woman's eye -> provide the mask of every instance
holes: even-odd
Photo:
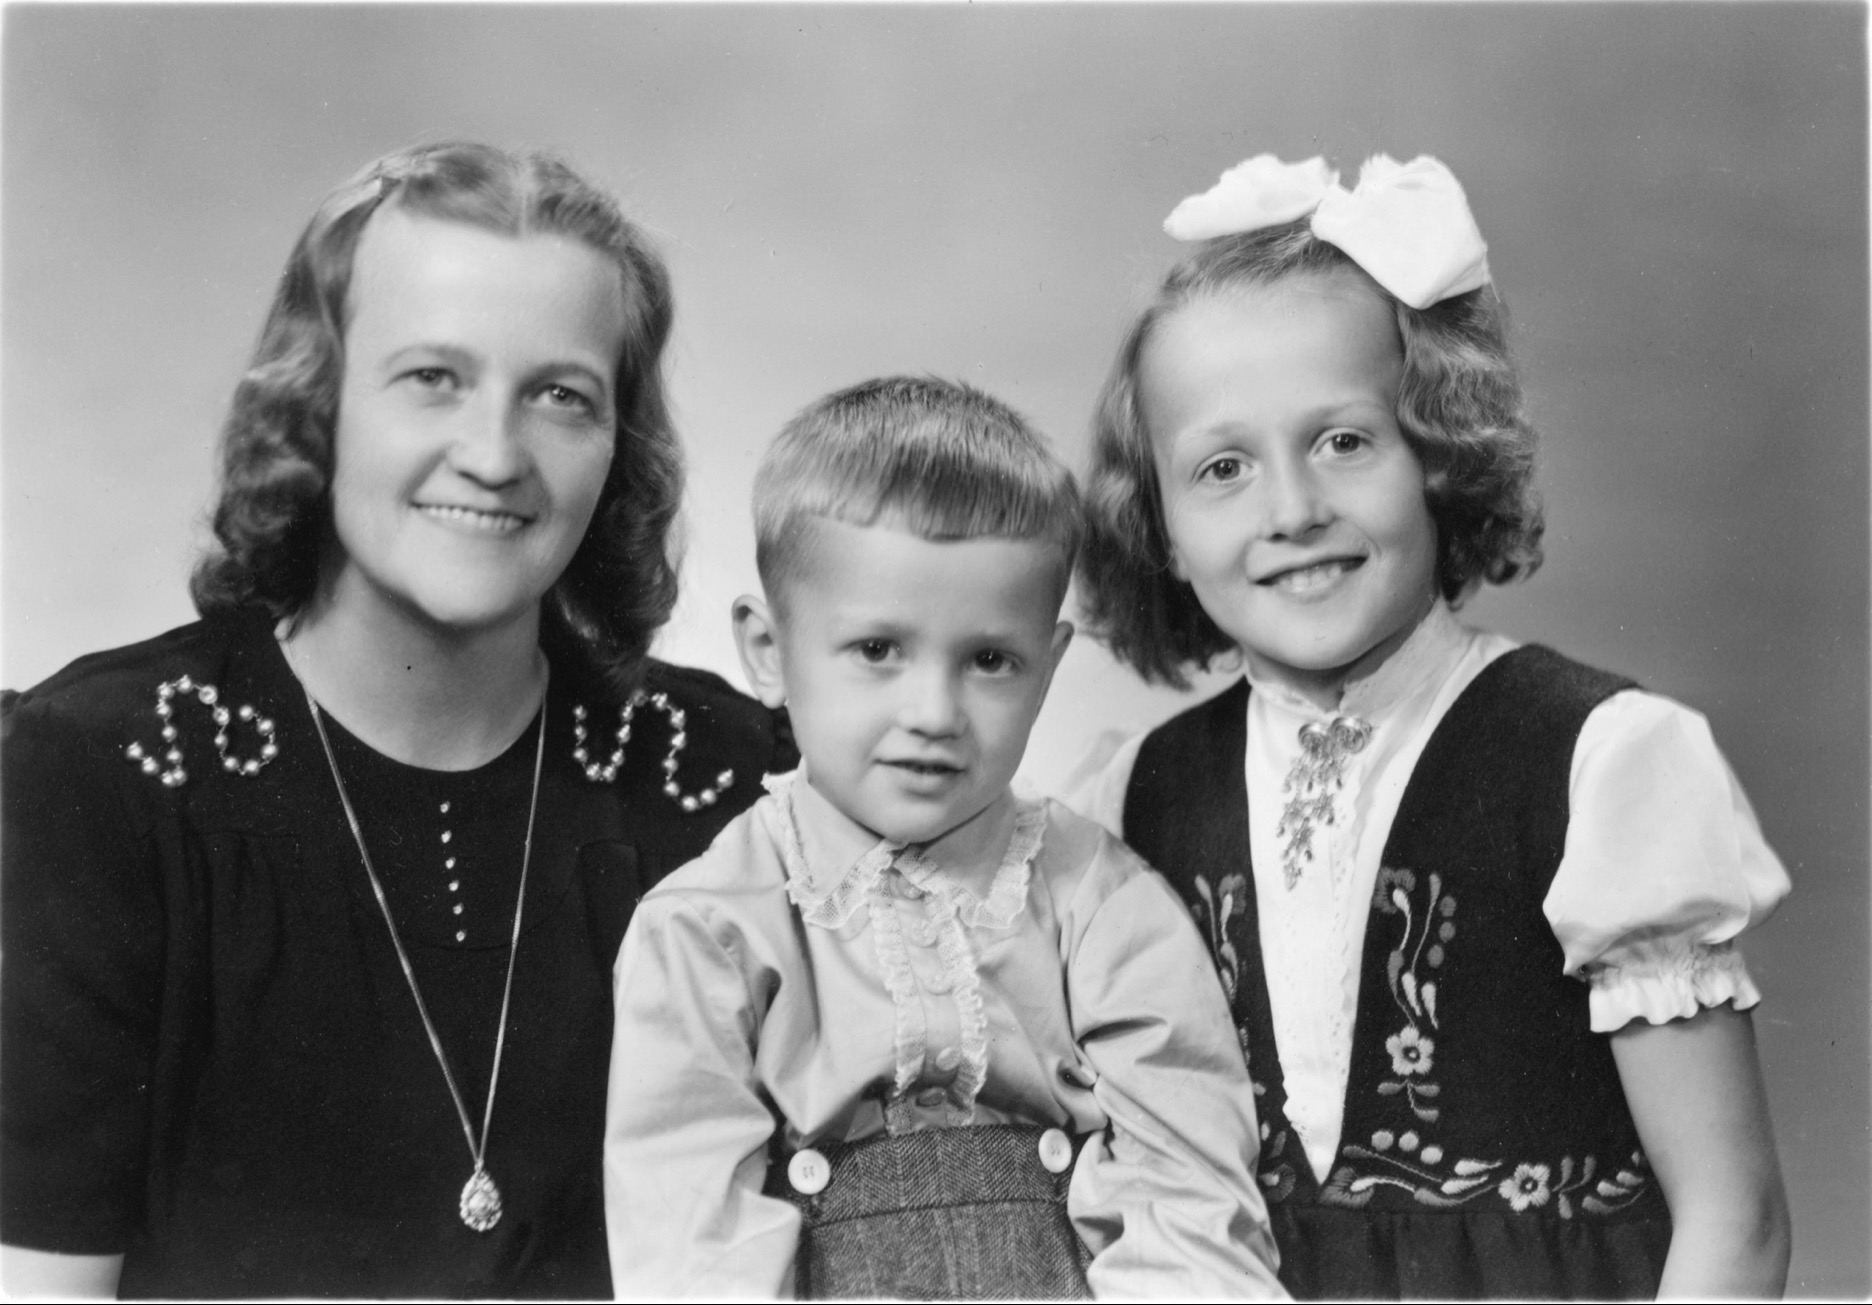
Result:
[[[436,390],[451,388],[455,382],[455,376],[450,369],[438,366],[414,368],[405,375],[422,388]]]
[[[1243,465],[1240,459],[1232,457],[1221,457],[1213,460],[1204,465],[1198,472],[1198,479],[1215,483],[1228,483],[1239,479],[1243,472]]]
[[[1335,454],[1344,455],[1355,453],[1366,447],[1368,442],[1365,436],[1355,431],[1341,430],[1332,432],[1327,436],[1325,442],[1328,449]]]
[[[588,395],[573,387],[561,384],[547,385],[542,393],[549,405],[556,408],[596,415],[597,405]]]

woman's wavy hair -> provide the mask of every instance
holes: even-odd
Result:
[[[335,430],[344,364],[348,292],[358,240],[373,214],[386,207],[513,236],[545,234],[576,239],[612,260],[621,281],[627,326],[616,365],[617,425],[614,457],[586,536],[543,604],[542,640],[557,651],[581,655],[618,690],[627,692],[641,680],[653,636],[671,613],[678,587],[672,533],[684,482],[681,449],[668,411],[660,363],[674,314],[668,274],[661,260],[611,197],[550,154],[508,152],[484,144],[454,142],[408,148],[380,158],[325,198],[295,245],[275,294],[250,366],[237,386],[222,438],[220,494],[211,518],[215,542],[194,569],[190,592],[201,613],[261,608],[278,620],[297,615],[314,595],[331,514]]]
[[[1315,237],[1303,220],[1205,242],[1169,272],[1156,297],[1131,326],[1097,401],[1085,494],[1086,532],[1077,567],[1087,625],[1114,653],[1149,680],[1187,688],[1190,668],[1204,668],[1237,645],[1205,614],[1189,584],[1175,577],[1151,441],[1139,408],[1139,368],[1158,322],[1192,299],[1292,277],[1351,271],[1392,309],[1404,353],[1396,415],[1401,431],[1425,469],[1427,501],[1438,537],[1437,581],[1443,597],[1456,606],[1482,582],[1503,583],[1532,574],[1542,561],[1543,514],[1531,484],[1537,435],[1529,421],[1508,343],[1506,310],[1491,284],[1418,311],[1378,286],[1341,250]]]

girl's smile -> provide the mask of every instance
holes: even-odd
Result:
[[[1437,534],[1427,503],[1423,470],[1394,415],[1403,356],[1390,308],[1352,272],[1304,277],[1197,299],[1163,318],[1146,348],[1141,368],[1140,407],[1152,441],[1175,574],[1189,583],[1210,619],[1243,649],[1251,670],[1331,706],[1347,680],[1380,665],[1430,609],[1436,595]]]

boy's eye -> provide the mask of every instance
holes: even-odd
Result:
[[[895,646],[892,641],[882,638],[862,640],[854,646],[854,650],[859,658],[865,662],[875,664],[887,661],[895,650]]]
[[[974,654],[974,664],[976,669],[989,674],[1005,674],[1014,670],[1014,660],[1007,654],[999,650],[986,649]]]
[[[1215,483],[1228,483],[1239,479],[1243,472],[1243,465],[1241,459],[1234,457],[1219,457],[1205,464],[1198,470],[1198,479]]]

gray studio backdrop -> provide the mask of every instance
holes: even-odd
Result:
[[[214,434],[288,247],[319,195],[367,159],[410,141],[460,136],[558,148],[614,187],[660,238],[679,289],[673,387],[692,460],[686,596],[662,652],[730,675],[728,602],[755,583],[745,498],[762,443],[788,414],[822,391],[884,371],[963,377],[1008,398],[1078,458],[1092,398],[1127,317],[1178,251],[1157,229],[1170,204],[1248,153],[1327,154],[1349,172],[1371,151],[1438,153],[1465,181],[1511,309],[1544,443],[1550,561],[1531,583],[1475,600],[1470,619],[1628,673],[1707,712],[1796,882],[1796,896],[1747,946],[1766,999],[1756,1021],[1796,1218],[1795,1292],[1860,1295],[1867,1279],[1867,306],[1865,10],[1846,6],[1130,7],[7,7],[4,18],[3,682],[24,687],[81,652],[134,640],[191,618],[183,584],[210,491]],[[1141,688],[1088,641],[1069,653],[1026,767],[1042,788],[1061,784],[1101,731],[1153,724],[1181,700]]]

